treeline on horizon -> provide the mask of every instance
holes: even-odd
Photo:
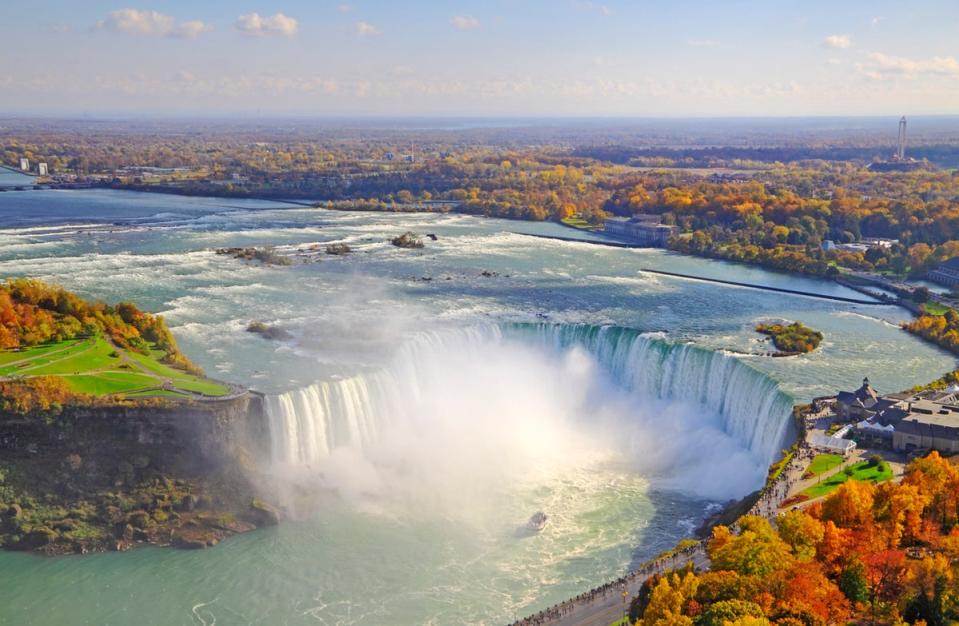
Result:
[[[723,525],[715,528],[706,548],[711,561],[710,570],[698,574],[687,569],[655,576],[646,581],[630,607],[631,621],[640,626],[824,626],[828,624],[922,624],[940,626],[959,620],[959,474],[954,464],[934,452],[911,463],[901,484],[887,482],[878,484],[849,480],[825,500],[780,514],[774,526],[764,518],[749,516],[739,519],[735,531]]]
[[[115,187],[204,195],[311,199],[333,208],[391,211],[436,210],[515,219],[560,221],[575,215],[598,227],[611,215],[628,216],[636,212],[660,214],[664,222],[680,225],[681,235],[669,244],[674,250],[821,276],[838,273],[838,267],[919,276],[959,251],[959,176],[955,171],[932,166],[906,172],[869,171],[866,161],[786,160],[840,149],[839,155],[882,154],[889,146],[876,134],[836,133],[845,139],[826,144],[817,133],[803,143],[798,131],[779,137],[791,138],[789,144],[704,148],[592,146],[578,134],[585,129],[534,129],[553,142],[524,146],[470,143],[493,129],[455,132],[422,131],[433,140],[417,146],[415,164],[402,159],[411,148],[405,140],[419,136],[415,131],[321,130],[312,141],[301,132],[283,126],[271,140],[265,131],[144,134],[144,130],[71,132],[39,128],[34,134],[0,133],[4,163],[15,165],[20,156],[48,162],[54,170],[105,174]],[[850,244],[866,237],[898,238],[896,245],[862,252],[821,249],[825,240]],[[959,134],[944,133],[941,145],[920,145],[914,149],[959,156]],[[121,166],[178,167],[184,171],[151,177],[147,174],[115,175]],[[614,162],[626,159],[644,163],[643,168]],[[590,139],[594,142],[611,130],[599,130]],[[436,200],[452,202],[455,206],[429,205]],[[694,165],[711,166],[697,172]]]
[[[821,146],[787,145],[779,146],[720,146],[675,148],[671,147],[592,146],[578,148],[573,151],[574,156],[589,158],[612,163],[659,167],[732,167],[737,168],[760,167],[772,163],[791,163],[801,161],[855,161],[867,163],[888,159],[895,150],[895,144],[891,141],[886,145],[854,146],[829,145]],[[959,167],[959,144],[940,144],[907,146],[907,157],[945,167]]]

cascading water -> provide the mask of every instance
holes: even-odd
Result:
[[[788,428],[792,399],[780,390],[775,381],[731,355],[667,341],[626,328],[582,325],[506,324],[418,334],[402,345],[389,368],[340,380],[323,382],[268,398],[273,460],[280,465],[315,465],[343,448],[362,452],[377,445],[384,430],[424,433],[439,426],[449,413],[461,419],[492,420],[490,428],[499,431],[513,429],[530,414],[548,413],[553,409],[523,398],[525,389],[543,382],[553,385],[543,396],[565,396],[553,406],[571,406],[581,431],[605,428],[620,433],[634,421],[641,429],[629,437],[639,442],[631,453],[641,457],[659,457],[660,467],[671,462],[688,466],[698,462],[696,447],[713,447],[725,457],[738,456],[740,465],[727,469],[738,472],[745,461],[752,482],[761,478],[762,471],[778,452]],[[560,369],[530,372],[535,366],[490,353],[491,346],[512,346],[539,355],[542,361],[565,363]],[[449,386],[462,384],[466,390],[486,386],[472,402],[483,405],[504,394],[503,406],[488,407],[487,413],[457,412],[457,396],[464,392]],[[511,376],[483,381],[489,369],[499,376],[513,366],[517,377],[527,376],[517,388],[507,389]],[[568,360],[579,351],[596,371],[586,374]],[[602,424],[598,415],[613,412],[621,417],[616,425]],[[724,497],[734,494],[702,488],[701,495]],[[516,409],[510,400],[533,402],[533,406]],[[525,431],[542,430],[546,421],[528,425]],[[621,401],[611,410],[609,396],[617,394]],[[605,382],[598,393],[593,387],[599,377]],[[569,387],[583,387],[581,395],[568,391]],[[462,382],[450,370],[462,370]],[[664,440],[661,445],[650,444],[656,437]],[[472,432],[462,437],[482,439]],[[725,448],[713,439],[723,438]],[[450,354],[460,359],[451,364]]]
[[[623,327],[576,325],[543,325],[512,325],[504,328],[505,335],[534,339],[556,352],[579,345],[592,354],[617,382],[625,388],[644,397],[695,403],[721,416],[723,420],[722,429],[763,460],[770,461],[779,452],[787,431],[793,399],[781,391],[774,380],[729,354],[700,348],[688,343],[676,344]]]

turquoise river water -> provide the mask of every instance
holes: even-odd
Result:
[[[195,553],[145,547],[122,553],[50,558],[0,552],[0,624],[503,624],[609,579],[688,535],[714,506],[755,489],[786,437],[788,409],[794,402],[856,386],[866,374],[881,392],[894,391],[931,379],[954,366],[954,359],[897,328],[907,313],[895,307],[855,305],[642,273],[647,268],[856,297],[835,284],[653,250],[620,249],[530,237],[524,234],[576,236],[565,227],[454,215],[346,213],[272,202],[192,198],[102,190],[0,192],[0,276],[35,276],[105,301],[128,299],[165,316],[185,352],[212,375],[266,392],[270,418],[269,471],[295,490],[314,490],[322,505],[306,512],[289,508],[292,520]],[[822,347],[810,355],[779,359],[750,355],[768,349],[752,328],[759,320],[799,319],[826,334]],[[290,267],[249,264],[213,252],[218,247],[271,245],[296,260]],[[244,331],[254,318],[283,327],[293,338],[276,343]],[[408,230],[437,236],[419,251],[394,248],[387,239]],[[516,531],[533,511],[543,509],[552,519],[536,537]],[[322,254],[325,243],[347,242],[355,252],[339,258]],[[270,498],[286,507],[288,494],[271,492]]]

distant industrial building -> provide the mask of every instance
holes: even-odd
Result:
[[[29,171],[29,159],[25,158],[26,157],[21,157],[20,160],[20,169],[23,171]]]
[[[904,115],[899,122],[897,145],[897,149],[889,160],[876,162],[869,165],[870,169],[876,171],[907,171],[917,169],[921,166],[921,162],[911,158],[907,159],[905,155],[907,122]]]
[[[954,287],[959,286],[959,257],[955,257],[946,261],[935,269],[928,273],[927,278],[932,281],[948,287]]]
[[[864,253],[871,249],[890,249],[894,245],[898,243],[898,240],[885,238],[862,238],[859,242],[847,243],[836,243],[832,240],[824,240],[820,246],[824,251],[837,250],[857,253]]]
[[[662,224],[659,215],[637,214],[630,218],[614,217],[607,218],[604,225],[604,233],[643,245],[653,247],[665,247],[669,239],[677,235],[679,231],[677,226]]]
[[[38,174],[41,176],[47,176],[49,173],[48,168],[48,164],[45,162],[40,162],[38,165]]]

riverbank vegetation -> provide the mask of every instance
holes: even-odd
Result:
[[[129,302],[112,305],[88,301],[60,287],[29,279],[12,279],[0,284],[0,406],[5,413],[37,417],[54,415],[66,404],[100,404],[113,401],[142,402],[159,399],[185,399],[197,396],[223,396],[231,391],[225,385],[209,380],[179,349],[163,318],[142,311]]]
[[[681,234],[668,244],[674,250],[820,276],[831,276],[847,270],[865,270],[900,276],[920,276],[946,259],[959,255],[959,179],[952,170],[959,164],[959,141],[945,131],[910,138],[910,153],[930,159],[909,171],[877,171],[868,165],[885,154],[894,137],[878,128],[868,133],[831,128],[812,138],[785,130],[756,132],[743,128],[725,136],[720,127],[691,131],[658,129],[651,135],[618,125],[565,128],[542,126],[472,129],[416,129],[416,156],[407,160],[410,129],[312,127],[271,129],[225,124],[199,128],[159,124],[151,133],[119,123],[113,126],[84,126],[79,133],[72,122],[11,123],[1,130],[2,162],[15,167],[21,157],[48,162],[55,176],[130,189],[215,196],[309,200],[319,206],[354,210],[455,212],[523,220],[551,220],[582,228],[599,228],[607,217],[649,213],[678,226]],[[826,240],[839,244],[862,242],[864,238],[888,238],[885,245],[822,249]],[[743,134],[753,132],[753,147],[742,148]],[[697,142],[707,134],[713,147],[703,149]]]
[[[804,354],[812,351],[819,346],[823,338],[823,334],[807,327],[800,322],[795,322],[788,324],[768,324],[760,323],[755,328],[756,332],[769,336],[780,355]]]
[[[946,307],[945,311],[942,315],[930,313],[927,308],[914,320],[902,323],[902,327],[907,331],[919,336],[932,343],[955,354],[959,354],[959,313],[954,309]],[[927,384],[915,387],[914,391],[929,389],[942,389],[959,382],[959,370],[954,370],[945,374],[938,379]]]
[[[820,625],[842,623],[909,623],[945,624],[959,618],[959,511],[955,494],[959,484],[959,473],[954,465],[934,452],[910,464],[902,484],[845,481],[823,501],[778,515],[775,528],[762,517],[744,517],[738,523],[738,533],[725,526],[716,527],[707,548],[712,568],[699,574],[685,569],[648,579],[630,608],[632,617],[640,626],[664,626],[668,624],[747,624]]]
[[[922,313],[916,319],[902,324],[903,329],[920,336],[954,353],[959,355],[959,312],[947,308],[943,314]]]

